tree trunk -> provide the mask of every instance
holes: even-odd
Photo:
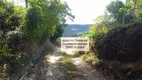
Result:
[[[125,23],[125,15],[123,15],[122,22],[123,26]]]
[[[28,7],[28,0],[25,0],[25,3],[27,9]]]

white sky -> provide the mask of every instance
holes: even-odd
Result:
[[[73,22],[71,21],[67,21],[68,24],[93,24],[95,23],[93,19],[94,19],[98,16],[103,14],[105,10],[105,7],[112,1],[114,0],[60,0],[62,1],[66,1],[70,8],[71,8],[73,16],[74,14],[75,16],[75,18]],[[24,0],[14,0],[17,4],[22,5],[24,5]],[[126,1],[124,0],[120,0],[124,2]]]
[[[76,16],[75,17],[74,22],[69,21],[66,23],[73,24],[94,24],[93,18],[94,20],[98,15],[102,15],[104,13],[105,9],[105,7],[112,1],[110,0],[63,0],[61,1],[66,1],[71,9],[72,10],[72,14]],[[121,0],[124,1],[126,0]]]

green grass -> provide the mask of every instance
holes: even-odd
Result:
[[[97,58],[97,56],[96,56],[92,53],[87,53],[89,54],[85,54],[82,56],[82,60],[85,62],[89,63],[91,65],[96,67],[97,68],[101,67],[102,65],[103,67],[103,62],[105,62],[101,59]]]
[[[65,53],[63,53],[59,61],[59,63],[67,69],[66,74],[64,77],[64,80],[69,80],[74,77],[80,76],[80,74],[77,69],[76,67],[77,66],[73,64],[69,56]]]
[[[98,64],[96,63],[100,60],[92,53],[86,53],[88,54],[84,54],[82,57],[82,60],[86,62],[91,64],[92,65]]]
[[[76,67],[72,62],[69,57],[66,53],[63,53],[60,59],[60,63],[66,67],[69,71],[76,71],[78,69]]]
[[[85,52],[83,51],[72,51],[73,55],[73,56],[77,57],[81,57],[80,56],[85,54]]]
[[[139,24],[142,24],[142,21],[135,21],[135,22],[123,25],[117,25],[111,29],[109,30],[112,31],[118,31],[122,28],[130,28],[135,26]]]

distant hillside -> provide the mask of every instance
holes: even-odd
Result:
[[[92,24],[87,24],[83,25],[79,24],[69,24],[67,28],[65,30],[63,34],[63,37],[76,37],[82,35],[84,33],[88,32],[91,25],[92,27]]]

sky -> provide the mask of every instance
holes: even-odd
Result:
[[[63,0],[61,1],[66,1],[70,8],[71,8],[73,16],[74,14],[75,16],[75,18],[73,22],[71,21],[67,21],[68,24],[93,24],[95,23],[94,20],[96,17],[103,14],[105,10],[105,7],[112,1],[110,0]],[[125,2],[125,0],[121,0],[124,2]]]
[[[63,1],[67,2],[67,3],[71,10],[73,15],[75,16],[75,18],[73,22],[69,20],[66,22],[69,24],[92,24],[96,23],[94,21],[95,18],[96,20],[96,17],[103,14],[105,10],[105,7],[112,1],[114,0],[60,0]],[[23,5],[24,5],[24,0],[14,0],[16,4]],[[120,0],[124,2],[126,1],[124,0]]]

